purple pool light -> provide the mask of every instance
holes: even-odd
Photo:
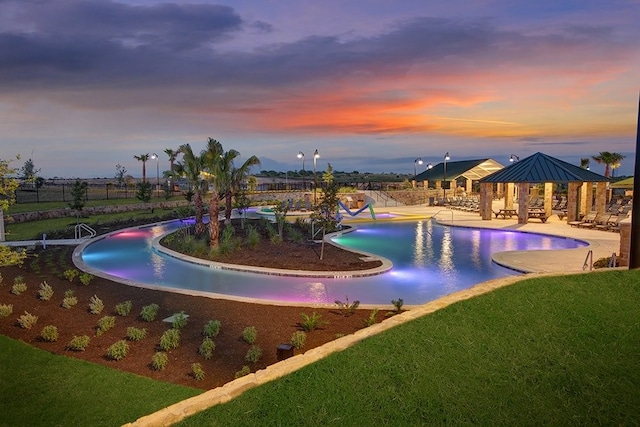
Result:
[[[491,253],[508,250],[565,249],[586,246],[584,242],[566,238],[519,232],[442,226],[427,220],[420,221],[360,223],[355,231],[333,239],[339,244],[378,255],[390,259],[394,266],[391,271],[376,276],[343,278],[314,278],[275,276],[216,269],[179,260],[159,252],[151,246],[152,239],[183,225],[179,221],[116,233],[91,243],[82,249],[81,258],[83,263],[107,277],[126,283],[134,282],[141,285],[256,299],[289,302],[333,304],[334,300],[359,300],[363,304],[387,305],[394,299],[402,298],[407,305],[422,304],[450,293],[470,287],[481,282],[518,273],[498,266],[491,261]]]

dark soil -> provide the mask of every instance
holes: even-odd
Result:
[[[326,323],[321,328],[307,333],[306,344],[299,352],[303,352],[365,327],[365,320],[371,315],[371,310],[357,310],[354,315],[346,316],[337,308],[314,308],[253,304],[137,288],[96,277],[86,287],[76,278],[72,283],[63,278],[63,271],[74,268],[71,258],[73,247],[50,247],[33,251],[22,267],[13,266],[0,268],[3,279],[0,289],[0,304],[13,304],[13,314],[0,320],[0,333],[54,353],[77,358],[159,380],[204,389],[220,386],[234,379],[235,374],[246,365],[254,372],[278,361],[277,348],[279,344],[289,342],[293,333],[300,330],[301,313],[310,314],[317,312]],[[237,251],[224,257],[224,262],[301,270],[308,269],[334,271],[372,268],[379,264],[360,260],[360,255],[329,245],[325,245],[323,261],[318,260],[319,244],[286,242],[276,245],[264,240],[254,249]],[[187,326],[181,329],[181,342],[178,348],[169,352],[169,362],[166,370],[156,371],[150,367],[151,358],[159,349],[160,336],[172,325],[161,320],[182,311],[189,316]],[[129,350],[125,358],[119,361],[110,360],[105,356],[108,346],[126,337],[126,329],[131,326],[147,329],[148,336],[140,342],[129,342]],[[207,360],[197,352],[203,338],[203,327],[209,320],[219,320],[222,325],[220,334],[214,339],[216,346],[212,359]],[[250,346],[242,340],[242,330],[253,325],[258,331],[256,344],[263,350],[262,358],[256,363],[246,362],[245,356]],[[80,353],[66,348],[73,336],[88,335],[91,339],[88,348]],[[153,322],[143,322],[139,316],[143,307],[154,303],[160,306],[159,316]],[[115,327],[100,336],[96,335],[98,319],[107,315],[116,317]],[[60,335],[57,342],[45,342],[39,336],[43,326],[56,325]],[[31,329],[22,329],[16,320],[26,311],[38,317],[37,324]],[[53,287],[55,293],[50,301],[40,301],[38,294],[39,285],[45,281]],[[61,304],[65,290],[73,290],[78,299],[78,305],[69,309],[62,308]],[[91,314],[88,309],[90,298],[96,294],[104,303],[105,310],[99,315]],[[11,294],[14,278],[19,275],[24,277],[28,290],[20,295]],[[114,306],[125,301],[132,301],[133,307],[130,314],[124,318],[114,313]],[[197,382],[191,374],[191,364],[199,362],[205,371],[205,379]],[[381,321],[384,315],[381,311],[376,321]]]

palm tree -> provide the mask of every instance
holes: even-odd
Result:
[[[239,168],[237,168],[231,164],[230,174],[228,182],[229,185],[225,188],[225,223],[229,225],[232,211],[232,199],[237,193],[239,191],[242,184],[248,176],[249,170],[252,166],[260,165],[260,161],[258,157],[254,156],[250,156]]]
[[[195,234],[200,235],[204,234],[205,230],[203,219],[204,213],[204,208],[202,198],[202,180],[201,176],[203,171],[203,158],[195,155],[192,150],[189,144],[184,144],[179,147],[178,152],[183,154],[182,161],[175,164],[174,171],[174,175],[184,177],[189,183],[191,188],[194,192],[195,216]]]
[[[174,171],[174,165],[177,158],[180,153],[179,149],[175,150],[168,148],[163,151],[168,155],[170,163],[170,169],[168,175],[170,181],[169,185],[170,191],[173,191],[173,178],[172,178]]]
[[[596,156],[592,156],[592,159],[599,164],[605,164],[605,170],[604,177],[610,177],[613,170],[617,169],[621,166],[621,162],[626,156],[619,153],[613,153],[604,151],[606,152],[601,152]]]
[[[146,163],[149,159],[150,157],[149,153],[145,153],[147,154],[142,154],[138,156],[136,155],[133,156],[134,158],[135,159],[142,162],[142,179],[144,183],[146,180]]]
[[[218,248],[219,244],[218,240],[220,231],[220,227],[218,218],[220,194],[225,185],[226,174],[225,173],[225,165],[228,161],[229,153],[225,153],[221,143],[213,138],[208,138],[207,148],[201,152],[206,171],[209,175],[209,181],[212,186],[211,197],[209,207],[209,211],[210,219],[209,223],[210,245],[210,249],[214,250]]]

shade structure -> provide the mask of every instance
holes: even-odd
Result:
[[[634,185],[634,177],[629,177],[611,184],[609,188],[620,189],[633,189]]]

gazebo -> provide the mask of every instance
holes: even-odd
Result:
[[[552,191],[554,183],[568,183],[567,206],[567,221],[573,221],[579,218],[580,213],[586,213],[592,209],[593,191],[593,183],[596,183],[595,196],[595,204],[597,212],[604,212],[606,208],[607,183],[609,178],[579,167],[542,153],[538,152],[480,180],[480,213],[483,220],[492,220],[493,184],[506,184],[505,195],[505,209],[513,209],[514,197],[514,185],[517,185],[518,203],[518,223],[523,224],[527,223],[529,218],[530,184],[544,184],[544,204],[545,218],[552,215]]]
[[[442,162],[427,170],[418,174],[413,178],[415,182],[422,182],[425,188],[429,187],[429,182],[434,183],[435,189],[445,189],[450,188],[451,181],[456,181],[463,178],[465,183],[464,188],[469,195],[472,191],[472,183],[477,181],[505,167],[493,159],[486,158],[473,160],[453,161]],[[455,187],[451,189],[455,190]]]

